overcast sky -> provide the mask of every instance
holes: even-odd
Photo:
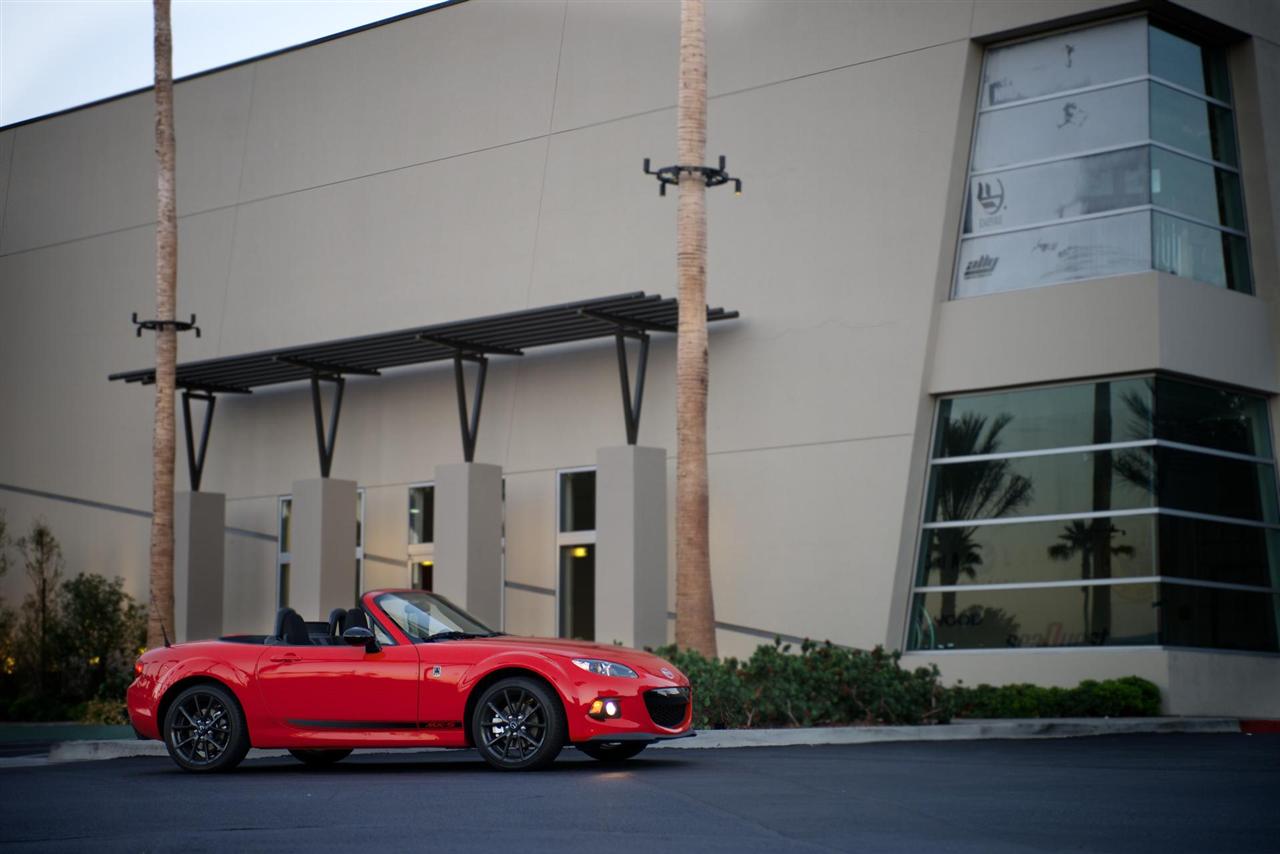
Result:
[[[152,0],[0,0],[0,126],[151,85],[153,79]],[[179,77],[307,41],[434,4],[438,0],[172,0],[175,75]]]

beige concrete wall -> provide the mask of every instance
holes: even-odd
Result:
[[[757,3],[726,0],[709,4],[710,158],[724,152],[747,193],[710,192],[710,302],[741,310],[743,319],[713,328],[709,449],[713,482],[712,549],[718,619],[730,624],[863,646],[901,643],[935,392],[1052,379],[1144,362],[1272,390],[1277,376],[1269,328],[1246,298],[1206,289],[1102,282],[947,304],[981,54],[973,41],[1107,7],[1096,0]],[[506,2],[475,0],[177,85],[181,312],[198,312],[204,338],[182,337],[183,360],[372,332],[630,290],[673,293],[675,203],[639,172],[642,158],[673,159],[677,2]],[[146,511],[149,504],[151,390],[107,384],[106,373],[147,365],[152,342],[132,337],[129,312],[150,313],[153,262],[150,98],[145,93],[0,133],[0,268],[0,483]],[[509,631],[551,633],[556,627],[555,477],[558,469],[593,464],[596,448],[618,444],[624,435],[612,343],[598,342],[492,362],[476,459],[503,466],[507,479],[506,620]],[[462,458],[449,367],[427,366],[349,380],[332,473],[366,488],[366,585],[406,583],[407,486]],[[226,578],[227,630],[264,631],[274,613],[276,497],[318,471],[307,389],[292,385],[219,401],[204,483],[229,498]],[[67,547],[69,569],[124,575],[136,596],[145,588],[146,519],[0,490],[12,529],[44,512]],[[1242,156],[1272,183],[1268,209],[1249,197],[1252,236],[1277,218],[1275,85],[1276,44],[1257,40],[1243,65],[1260,83],[1241,94]],[[673,342],[654,345],[640,443],[674,449]],[[1011,331],[997,300],[1013,315],[1043,326],[1073,302],[1091,324],[1124,322],[1123,335],[1100,349],[1056,329]],[[1271,33],[1270,11],[1234,2],[1221,15],[1232,26]],[[1196,345],[1174,340],[1206,312],[1224,326]],[[747,654],[761,637],[722,629],[722,651]],[[1046,351],[1000,361],[983,337]],[[23,582],[12,572],[0,589],[16,598]],[[1085,365],[1098,349],[1114,360]]]

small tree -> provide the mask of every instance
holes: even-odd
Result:
[[[60,546],[44,519],[38,519],[33,522],[29,533],[17,541],[17,547],[22,556],[26,572],[34,590],[25,599],[19,629],[18,657],[32,677],[34,692],[37,697],[44,697],[48,688],[47,679],[54,662],[51,653],[58,630],[59,618],[56,594],[62,571],[62,555]]]
[[[108,579],[96,574],[84,574],[64,582],[58,592],[62,630],[58,646],[67,674],[65,689],[75,697],[120,699],[131,678],[131,666],[145,640],[146,616],[144,609],[124,590],[122,578]]]
[[[13,653],[11,639],[14,628],[14,612],[6,607],[2,596],[0,596],[0,682],[7,682],[16,669],[16,660]],[[0,578],[7,574],[9,567],[9,556],[10,540],[7,530],[7,522],[4,511],[0,508]]]

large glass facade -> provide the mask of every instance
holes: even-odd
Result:
[[[1243,292],[1251,292],[1243,201],[1224,53],[1150,24],[1144,17],[1131,19],[991,49],[986,59],[971,161],[969,188],[954,294],[960,298],[1155,269]]]
[[[1280,615],[1280,512],[1266,401],[1258,395],[1161,376],[1149,376],[958,397],[940,401],[927,492],[909,640],[912,649],[968,649],[1092,645],[1165,645],[1278,652],[1277,620]]]

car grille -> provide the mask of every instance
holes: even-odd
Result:
[[[689,687],[664,688],[647,691],[644,695],[645,704],[650,717],[655,724],[670,729],[678,727],[684,720],[689,706]]]

